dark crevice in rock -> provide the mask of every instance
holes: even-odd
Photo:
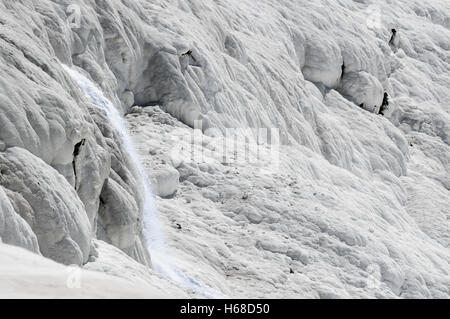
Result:
[[[162,106],[162,102],[160,101],[147,101],[149,102],[140,103],[136,103],[132,106],[135,107],[133,106],[141,107],[158,106]]]
[[[73,158],[72,165],[74,173],[75,179],[75,189],[77,189],[78,181],[77,173],[76,168],[76,160],[79,155],[81,151],[81,147],[85,145],[86,140],[84,139],[81,140],[81,141],[74,146]]]

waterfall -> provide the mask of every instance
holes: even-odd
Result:
[[[105,112],[112,126],[119,136],[126,151],[136,166],[140,175],[144,189],[144,201],[143,205],[144,221],[144,232],[148,248],[152,258],[152,265],[155,270],[164,276],[194,291],[207,298],[213,298],[217,295],[212,293],[196,281],[188,276],[171,262],[166,246],[164,237],[155,203],[155,199],[142,162],[140,157],[130,137],[125,121],[115,106],[92,81],[77,71],[63,64],[63,67],[82,89],[90,100]]]

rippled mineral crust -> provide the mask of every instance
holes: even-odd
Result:
[[[214,0],[72,0],[0,0],[0,236],[1,246],[25,272],[34,273],[29,258],[41,263],[75,264],[130,281],[140,278],[147,284],[168,288],[168,295],[179,296],[181,288],[192,296],[192,287],[179,287],[173,282],[143,274],[142,267],[151,266],[143,225],[143,179],[101,108],[88,98],[61,65],[66,65],[90,78],[124,115],[131,106],[146,107],[145,111],[127,114],[128,125],[156,190],[158,207],[171,258],[187,275],[219,295],[234,297],[313,298],[450,298],[450,109],[450,8],[447,0],[414,1],[408,0],[390,1]],[[189,162],[184,158],[174,160],[174,151],[190,146],[190,135],[197,119],[202,121],[205,141],[212,141],[207,128],[279,128],[281,143],[278,168],[269,171],[270,163],[244,163],[228,165],[213,157],[206,163]],[[4,267],[0,276],[0,296],[13,286],[15,296],[28,296],[31,286],[49,277],[32,275],[26,285],[19,285],[12,267]],[[378,115],[386,91],[389,96],[389,107],[384,116]],[[58,297],[59,291],[48,290],[48,297]],[[396,40],[389,44],[393,29],[397,30]],[[104,288],[94,297],[106,297]],[[204,143],[208,151],[215,151],[210,143]],[[110,270],[115,258],[119,269]]]

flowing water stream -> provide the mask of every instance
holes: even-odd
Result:
[[[144,221],[145,226],[144,231],[148,249],[151,255],[153,268],[161,274],[170,279],[183,285],[185,288],[190,289],[207,298],[213,298],[215,295],[196,281],[188,276],[175,265],[172,262],[168,252],[155,203],[155,197],[152,192],[144,166],[128,132],[125,120],[121,115],[115,106],[92,81],[77,71],[63,64],[64,68],[76,82],[90,99],[94,103],[105,112],[113,128],[115,129],[121,140],[124,148],[136,166],[140,175],[144,189],[144,201],[143,205]]]

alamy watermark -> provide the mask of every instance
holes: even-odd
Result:
[[[366,286],[368,289],[375,290],[380,288],[381,286],[381,281],[382,277],[380,267],[378,264],[372,264],[367,267],[366,272],[367,270],[368,275],[366,279]]]
[[[196,121],[188,145],[181,143],[175,143],[175,147],[171,151],[171,160],[176,163],[184,162],[207,163],[214,160],[226,165],[237,165],[250,164],[259,165],[264,172],[270,173],[278,171],[280,162],[280,132],[278,128],[228,128],[223,131],[213,128],[202,130],[203,121]],[[70,28],[75,30],[81,28],[82,12],[80,6],[75,4],[71,4],[66,8],[67,20]],[[86,44],[94,37],[94,30],[89,30]],[[172,140],[176,141],[185,139],[185,137],[173,136]]]
[[[79,29],[81,26],[81,10],[80,6],[75,4],[72,4],[67,7],[66,12],[68,16],[67,15],[67,20],[69,23],[69,27],[72,29]]]
[[[374,30],[379,30],[383,28],[382,17],[381,7],[378,5],[373,4],[368,7],[366,11],[367,17],[366,24],[369,29]]]
[[[66,284],[67,288],[72,289],[81,289],[82,285],[82,273],[81,268],[77,265],[71,265],[66,268],[67,277],[66,278]]]
[[[206,163],[219,162],[227,166],[252,164],[258,166],[263,170],[270,173],[274,173],[278,171],[280,166],[280,132],[278,128],[228,128],[224,130],[220,130],[216,128],[207,129],[203,132],[202,125],[202,121],[195,121],[194,128],[190,136],[179,136],[175,135],[171,137],[175,143],[170,155],[173,162],[178,165],[183,162],[186,163]]]

